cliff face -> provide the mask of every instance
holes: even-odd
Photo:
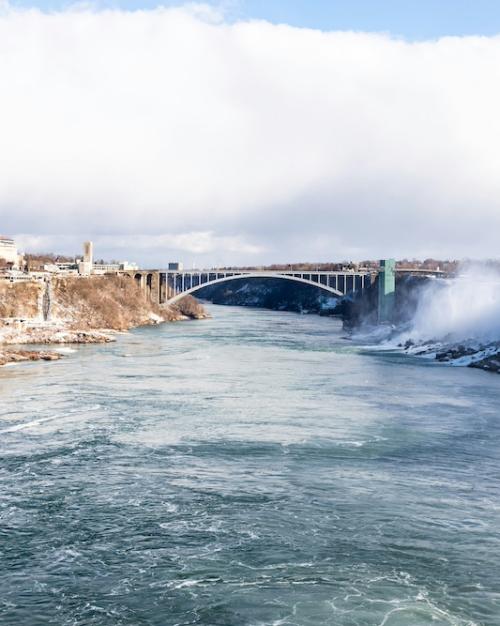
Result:
[[[216,304],[239,306],[246,306],[296,312],[327,313],[341,313],[340,301],[315,287],[292,282],[280,279],[266,278],[257,278],[247,279],[243,278],[206,287],[197,292],[200,298],[208,300]]]
[[[363,294],[358,293],[355,298],[345,301],[344,320],[346,325],[354,330],[364,327],[378,325],[378,278],[366,288]],[[393,324],[401,325],[409,322],[414,314],[423,290],[431,279],[425,276],[408,276],[396,276],[395,304]]]
[[[0,318],[11,318],[15,317],[22,318],[35,318],[38,314],[39,303],[42,293],[42,285],[34,282],[11,283],[3,280],[0,284]]]
[[[206,317],[203,307],[193,298],[189,296],[173,307],[161,307],[151,302],[130,277],[105,276],[101,277],[78,278],[74,277],[54,278],[49,284],[36,282],[0,284],[0,330],[0,344],[25,343],[89,343],[111,341],[110,331],[124,331],[136,326],[190,318],[199,319]]]
[[[176,319],[174,314],[163,314],[159,308],[149,301],[143,291],[129,277],[105,276],[103,277],[75,278],[59,278],[54,280],[50,292],[50,319],[57,319],[66,321],[71,327],[85,330],[103,328],[118,330],[126,330],[132,327],[146,324],[161,320]]]

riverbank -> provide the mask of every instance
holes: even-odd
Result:
[[[0,366],[22,362],[31,361],[37,361],[41,360],[48,361],[53,361],[58,360],[63,357],[60,353],[52,351],[28,350],[10,350],[0,349]]]
[[[54,360],[61,357],[58,353],[40,352],[37,359],[37,351],[7,350],[2,346],[25,344],[77,344],[106,343],[114,341],[117,333],[124,332],[136,327],[192,319],[203,319],[208,316],[202,305],[189,295],[174,306],[160,306],[150,301],[130,278],[111,276],[91,278],[58,278],[48,283],[33,282],[0,284],[0,351],[5,357],[0,359],[0,365],[27,360]]]
[[[496,341],[490,342],[479,342],[475,340],[456,342],[428,342],[418,343],[409,340],[402,344],[398,344],[398,347],[403,349],[405,353],[423,357],[430,358],[442,363],[457,367],[468,367],[476,369],[480,369],[490,372],[500,374],[500,342]]]
[[[500,278],[498,273],[481,267],[467,266],[453,278],[442,279],[408,276],[400,279],[396,286],[394,315],[391,324],[377,324],[377,289],[373,285],[366,296],[352,304],[349,325],[354,338],[385,350],[393,350],[456,367],[467,367],[500,374]],[[469,299],[464,294],[474,294]]]

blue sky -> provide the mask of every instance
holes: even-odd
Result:
[[[253,18],[264,19],[277,23],[286,23],[297,26],[331,30],[382,31],[414,40],[434,38],[446,35],[492,35],[500,32],[500,0],[209,0],[204,3],[225,7],[230,18]],[[91,5],[128,9],[153,8],[159,5],[172,6],[184,4],[178,0],[98,0]],[[72,3],[67,0],[10,0],[12,6],[35,6],[45,10],[53,10]]]

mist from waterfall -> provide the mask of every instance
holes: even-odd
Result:
[[[464,267],[456,277],[448,279],[433,279],[422,289],[417,300],[417,306],[406,329],[399,334],[398,340],[410,340],[416,344],[435,341],[444,342],[459,342],[476,341],[485,342],[500,341],[500,271],[483,264],[475,264]]]

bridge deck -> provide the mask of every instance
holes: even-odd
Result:
[[[366,271],[328,271],[314,270],[310,271],[290,270],[246,270],[209,269],[205,270],[170,270],[160,271],[160,284],[163,280],[165,284],[165,300],[160,296],[160,300],[172,303],[190,293],[196,292],[203,287],[243,278],[266,278],[283,279],[314,286],[328,292],[333,296],[340,297],[352,292],[363,291],[370,281],[370,273]]]
[[[208,269],[156,269],[131,271],[125,272],[135,278],[138,283],[148,294],[155,301],[159,303],[173,303],[188,294],[193,293],[204,287],[224,282],[245,278],[266,278],[283,279],[313,286],[328,292],[335,297],[340,297],[365,291],[368,286],[372,284],[379,272],[374,269],[367,268],[359,270],[302,270],[292,269],[280,270],[258,269],[228,269],[210,268]],[[395,272],[399,274],[409,274],[445,277],[449,275],[441,270],[433,270],[402,268],[396,268]]]

